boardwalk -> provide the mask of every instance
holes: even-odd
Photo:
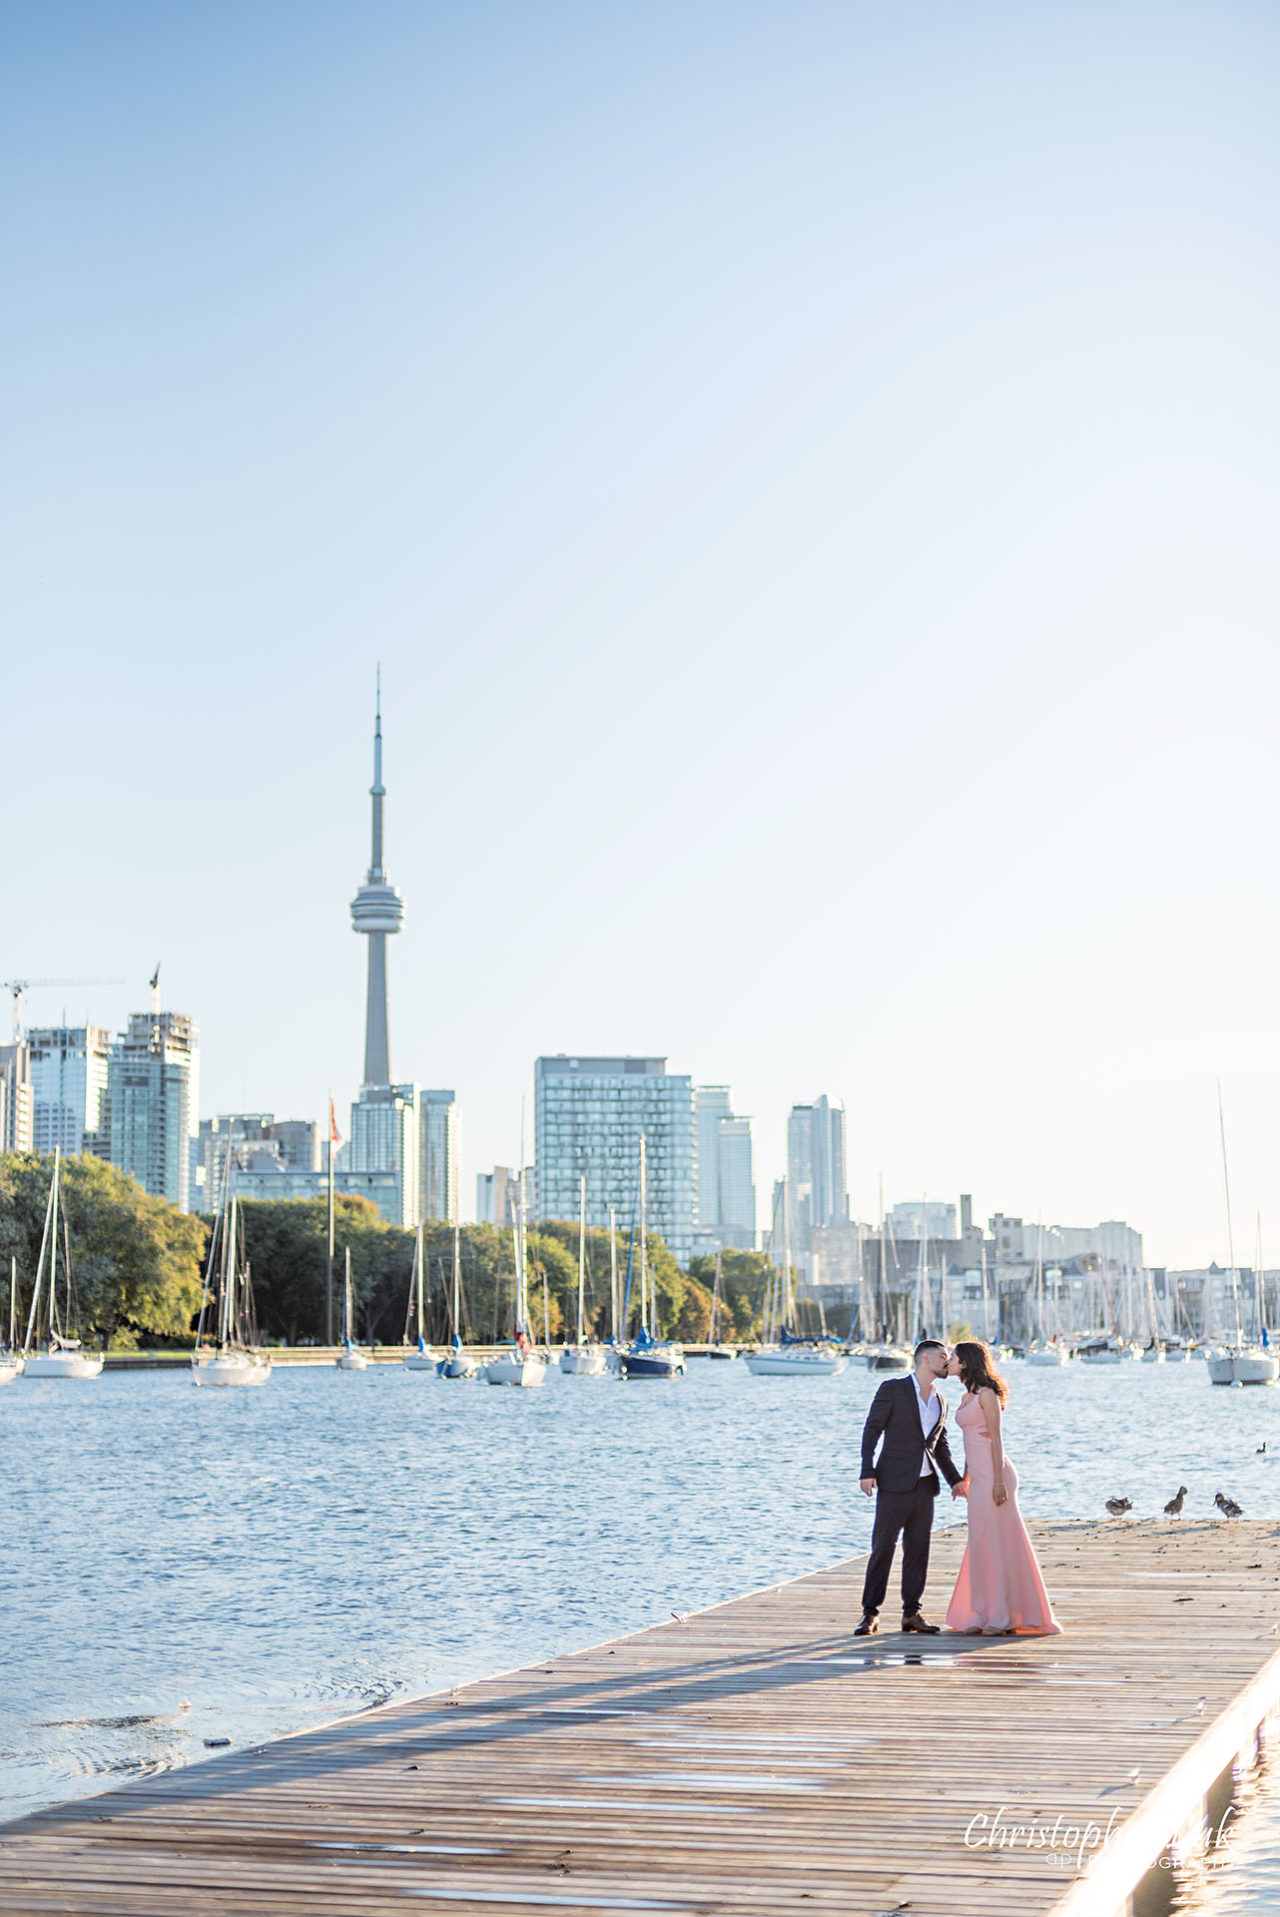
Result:
[[[1033,1526],[1047,1581],[1068,1634],[1054,1640],[851,1638],[862,1566],[859,1560],[613,1642],[445,1694],[400,1704],[23,1820],[0,1831],[0,1913],[92,1913],[98,1917],[379,1917],[379,1913],[656,1911],[770,1917],[909,1912],[910,1917],[1030,1917],[1057,1907],[1075,1917],[1106,1917],[1280,1697],[1280,1525],[1187,1521]],[[958,1563],[961,1533],[938,1533],[926,1606],[939,1616]],[[1106,1875],[1075,1885],[1077,1844],[1066,1829],[1108,1826],[1113,1836],[1092,1866]],[[1052,1833],[1043,1848],[986,1848],[983,1835],[1017,1825]]]

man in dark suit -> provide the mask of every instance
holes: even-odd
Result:
[[[953,1497],[967,1496],[968,1482],[954,1465],[945,1431],[946,1405],[935,1384],[946,1372],[949,1354],[945,1344],[926,1339],[915,1347],[913,1372],[884,1382],[873,1399],[862,1434],[861,1489],[876,1498],[872,1545],[863,1588],[863,1615],[854,1635],[875,1634],[899,1536],[903,1542],[902,1590],[904,1631],[936,1634],[939,1627],[926,1621],[919,1610],[926,1583],[939,1466],[952,1488]],[[883,1438],[878,1459],[875,1446]]]

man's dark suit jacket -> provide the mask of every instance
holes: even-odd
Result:
[[[961,1481],[962,1475],[953,1462],[946,1433],[946,1401],[937,1393],[942,1413],[925,1443],[914,1376],[910,1374],[883,1382],[873,1399],[862,1434],[861,1478],[876,1478],[878,1490],[901,1493],[913,1490],[922,1476],[922,1464],[927,1450],[931,1463],[940,1468],[952,1487]],[[874,1459],[876,1444],[884,1435],[878,1463]],[[938,1489],[936,1471],[932,1476],[933,1489]]]

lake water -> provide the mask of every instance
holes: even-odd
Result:
[[[0,1817],[208,1756],[206,1738],[249,1744],[393,1697],[436,1689],[603,1640],[866,1550],[872,1509],[858,1489],[858,1434],[878,1378],[854,1365],[836,1380],[753,1379],[743,1365],[693,1361],[682,1385],[550,1377],[543,1391],[499,1390],[378,1365],[363,1373],[281,1365],[264,1390],[194,1391],[185,1371],[107,1374],[94,1383],[19,1380],[0,1392],[6,1510],[0,1574]],[[1197,1363],[1032,1369],[1012,1363],[1007,1435],[1027,1516],[1099,1518],[1107,1495],[1130,1495],[1139,1515],[1152,1515],[1185,1482],[1188,1514],[1209,1516],[1217,1489],[1236,1497],[1250,1517],[1280,1517],[1280,1390],[1215,1390]],[[1252,1828],[1280,1886],[1280,1790],[1265,1779],[1238,1830],[1235,1856]],[[1249,1874],[1236,1864],[1196,1895],[1238,1895]],[[1220,1902],[1202,1906],[1227,1913],[1254,1907]]]

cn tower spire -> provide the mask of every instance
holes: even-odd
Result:
[[[382,780],[382,741],[379,667],[377,672],[374,744],[374,780],[370,790],[372,802],[371,863],[365,880],[351,904],[353,929],[369,939],[364,1070],[363,1085],[390,1086],[389,1021],[386,958],[386,938],[400,931],[405,909],[401,895],[388,883],[384,867],[384,788]]]

